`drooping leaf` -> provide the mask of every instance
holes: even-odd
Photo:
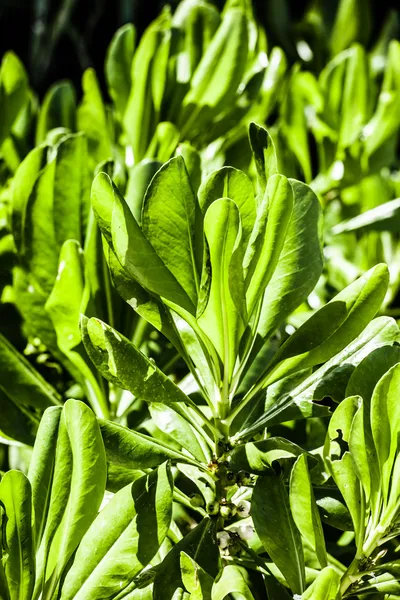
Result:
[[[81,322],[82,338],[88,355],[104,377],[121,388],[129,390],[136,396],[148,402],[160,402],[167,405],[172,405],[176,402],[189,402],[187,396],[151,361],[126,338],[98,319],[82,317]]]
[[[157,466],[169,459],[175,462],[179,462],[191,464],[198,466],[198,463],[182,453],[164,443],[149,436],[131,430],[118,424],[100,419],[99,424],[106,452],[107,460],[112,464],[134,470],[141,469],[149,469]]]
[[[288,496],[282,478],[278,475],[264,475],[257,480],[252,499],[252,513],[255,529],[265,549],[285,578],[293,593],[301,594],[305,587],[305,569],[303,551],[300,534],[293,519],[290,509]]]
[[[309,471],[305,454],[301,454],[295,463],[292,470],[290,480],[290,491],[289,496],[291,511],[295,522],[301,534],[315,552],[322,568],[327,567],[327,557],[323,530],[314,494]]]

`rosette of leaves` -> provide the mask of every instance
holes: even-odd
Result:
[[[258,173],[257,190],[243,172],[227,167],[210,174],[195,195],[183,157],[172,158],[155,175],[146,192],[139,222],[110,177],[101,172],[92,185],[92,205],[103,236],[105,253],[116,288],[137,312],[170,340],[185,361],[191,374],[178,386],[118,331],[97,318],[82,317],[83,344],[94,364],[108,381],[146,402],[153,421],[170,439],[156,437],[153,443],[167,447],[173,442],[182,454],[191,455],[192,465],[179,467],[180,476],[194,484],[193,505],[207,511],[213,522],[226,563],[213,588],[213,597],[220,598],[231,592],[252,594],[246,570],[240,568],[243,550],[253,567],[260,567],[277,594],[284,593],[261,556],[265,551],[281,573],[281,582],[297,595],[305,592],[305,563],[299,530],[313,547],[323,568],[330,564],[325,553],[307,533],[308,525],[294,525],[284,485],[296,460],[293,488],[298,490],[308,480],[308,498],[312,493],[308,468],[315,467],[317,460],[286,439],[268,436],[268,428],[285,421],[330,416],[328,407],[317,402],[328,396],[337,401],[343,400],[350,378],[361,361],[378,347],[391,348],[400,339],[397,324],[387,316],[374,319],[389,285],[386,265],[379,265],[346,288],[287,338],[275,333],[293,311],[307,299],[321,273],[320,205],[310,187],[278,173],[274,146],[267,132],[253,124],[250,128],[250,141]],[[154,574],[154,598],[172,598],[177,589],[196,588],[196,577],[210,583],[207,568],[202,562],[203,542],[193,542],[188,558],[179,553],[188,551],[177,543]],[[109,464],[125,469],[136,469],[135,443],[130,443],[127,429],[103,431]],[[252,501],[253,520],[261,544],[248,547],[242,544],[246,526],[232,520],[247,513],[253,475],[258,477]],[[323,490],[328,521],[335,522],[341,501]],[[322,536],[314,508],[309,515],[316,528],[313,536]],[[123,477],[110,470],[109,485],[116,487]]]

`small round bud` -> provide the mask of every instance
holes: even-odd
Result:
[[[204,501],[203,497],[199,494],[193,494],[190,499],[190,504],[194,507],[203,507],[204,505]]]
[[[250,473],[246,471],[239,471],[238,475],[237,476],[237,480],[239,485],[247,486],[251,484],[253,481],[253,479]]]
[[[216,515],[219,513],[220,507],[219,503],[215,501],[208,503],[206,509],[208,514],[211,515]]]
[[[230,519],[234,517],[236,513],[236,506],[232,504],[225,504],[220,507],[220,512],[221,516],[225,519]]]

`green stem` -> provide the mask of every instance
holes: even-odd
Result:
[[[145,318],[140,317],[136,325],[132,340],[132,342],[139,350],[142,345],[146,335],[151,326],[149,322],[144,319]]]

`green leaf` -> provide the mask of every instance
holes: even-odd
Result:
[[[99,163],[110,158],[112,154],[106,114],[98,81],[94,69],[90,68],[84,72],[82,80],[83,98],[77,112],[77,123],[78,129],[84,132],[87,137],[89,154],[93,168]]]
[[[108,49],[105,61],[105,73],[109,92],[121,120],[124,114],[127,104],[132,83],[131,78],[131,68],[134,52],[136,37],[136,32],[133,24],[129,23],[117,30],[112,39]]]
[[[81,324],[83,342],[88,355],[101,373],[105,378],[123,389],[127,389],[134,395],[147,402],[160,402],[167,405],[172,405],[176,402],[183,402],[190,403],[188,397],[150,360],[126,338],[98,319],[82,317]]]
[[[85,312],[89,301],[90,291],[85,281],[84,273],[83,252],[78,242],[74,240],[67,240],[63,245],[61,251],[58,275],[51,293],[45,305],[45,309],[52,320],[57,336],[58,346],[76,368],[90,404],[97,415],[107,419],[109,412],[107,402],[91,368],[87,363],[87,358],[81,345],[82,337],[79,325],[81,314]]]
[[[387,317],[378,317],[372,321],[358,337],[324,365],[317,369],[308,377],[304,379],[289,392],[288,391],[281,397],[276,399],[275,403],[268,407],[262,416],[235,436],[237,440],[254,435],[268,425],[284,422],[293,419],[307,418],[311,416],[329,416],[329,410],[324,406],[320,406],[314,402],[322,399],[326,396],[323,383],[330,377],[335,377],[335,370],[341,365],[347,365],[351,368],[359,364],[369,353],[382,346],[391,345],[399,340],[399,330],[395,321]]]
[[[55,459],[53,482],[46,525],[39,551],[38,572],[35,594],[39,593],[43,583],[43,598],[51,598],[67,564],[96,515],[104,495],[106,480],[106,460],[104,447],[96,417],[84,403],[69,399],[64,406],[60,421]]]
[[[22,472],[13,470],[6,472],[0,483],[0,505],[6,513],[3,526],[3,544],[7,550],[3,562],[11,600],[31,600],[35,577],[35,563],[31,519],[32,506],[31,501],[31,489],[29,481]]]
[[[278,264],[281,253],[284,246],[288,225],[291,218],[293,206],[293,197],[292,190],[286,177],[278,174],[270,177],[267,183],[265,193],[258,212],[257,219],[248,244],[244,258],[243,265],[247,289],[246,293],[248,313],[252,314],[254,309],[269,283]]]
[[[279,350],[274,357],[268,368],[269,374],[267,380],[271,383],[298,370],[307,368],[326,362],[358,336],[379,310],[385,296],[389,280],[389,273],[386,264],[381,264],[373,268],[333,298],[330,302],[315,313],[291,336]]]
[[[392,40],[389,45],[383,84],[381,90],[378,100],[378,104],[375,112],[371,119],[365,127],[363,131],[363,136],[365,140],[365,150],[367,155],[370,156],[375,152],[387,141],[392,137],[398,129],[398,116],[400,108],[400,70],[399,66],[400,52],[400,44],[398,40]]]
[[[245,470],[258,475],[267,474],[275,474],[276,471],[274,466],[278,468],[293,464],[299,456],[303,455],[304,450],[295,444],[281,437],[273,437],[263,440],[239,445],[230,453],[229,468],[235,471]]]
[[[173,123],[166,121],[159,123],[151,140],[146,153],[146,157],[155,159],[161,162],[165,162],[170,160],[176,149],[180,138],[180,132]]]
[[[369,406],[375,386],[384,374],[392,367],[400,362],[400,348],[397,344],[392,346],[383,346],[372,351],[360,362],[353,372],[349,380],[346,390],[346,396],[358,395],[362,397],[365,403]]]
[[[129,277],[120,264],[112,249],[104,245],[104,251],[109,268],[112,282],[114,286],[120,295],[130,306],[136,312],[150,323],[161,332],[179,349],[181,345],[171,318],[166,308],[162,302],[151,295],[134,280]]]
[[[380,379],[374,390],[371,401],[371,429],[381,474],[381,489],[385,507],[388,503],[396,505],[400,492],[400,483],[396,475],[396,469],[398,461],[398,433],[400,429],[400,412],[398,400],[400,381],[400,365],[397,364],[390,368],[388,372]]]
[[[278,174],[277,159],[274,143],[268,131],[252,122],[249,127],[249,140],[256,168],[260,195],[262,197],[264,194],[268,179],[273,175]]]
[[[255,529],[265,549],[285,578],[293,593],[301,594],[305,586],[305,569],[303,551],[300,534],[296,526],[290,511],[289,500],[282,477],[275,475],[260,476],[254,489],[252,500],[252,513]]]
[[[107,460],[114,465],[123,467],[133,470],[154,468],[169,459],[175,462],[186,463],[198,466],[198,463],[189,457],[164,443],[149,436],[136,432],[117,424],[107,421],[99,419],[99,424],[106,452]]]
[[[199,462],[208,463],[211,457],[206,456],[201,445],[197,439],[197,434],[195,430],[190,424],[190,422],[174,411],[171,407],[167,407],[163,404],[152,402],[149,406],[150,415],[158,428],[169,436],[183,448],[191,453]]]
[[[397,198],[366,211],[354,217],[339,224],[332,228],[332,234],[337,235],[348,232],[359,231],[398,231],[400,224],[400,199]]]
[[[46,94],[40,109],[36,130],[36,143],[37,145],[45,141],[49,131],[61,127],[71,131],[75,131],[76,113],[76,95],[75,90],[71,82],[67,81],[62,81],[52,85]]]
[[[129,97],[124,116],[124,125],[132,148],[135,164],[144,158],[152,132],[155,109],[151,92],[152,78],[152,69],[157,51],[163,38],[163,30],[169,25],[169,18],[163,12],[146,30],[142,36],[132,62],[131,76],[132,84]]]
[[[12,230],[15,244],[19,253],[25,254],[23,244],[24,235],[25,213],[28,201],[39,173],[46,163],[46,156],[48,148],[43,145],[34,149],[27,155],[18,168],[14,176],[11,184],[12,222]]]
[[[158,171],[152,180],[147,190],[143,205],[142,224],[143,233],[157,254],[185,291],[193,304],[197,306],[197,294],[199,283],[195,260],[194,241],[196,202],[184,161],[182,156],[174,157]]]
[[[229,198],[235,202],[239,210],[242,229],[242,243],[245,248],[256,220],[256,207],[253,188],[251,181],[245,173],[232,167],[223,167],[209,175],[201,184],[198,192],[199,204],[204,215],[210,205],[216,200],[223,198]]]
[[[47,407],[60,404],[60,397],[56,391],[9,342],[0,334],[0,359],[2,366],[0,373],[0,409],[2,416],[0,427],[0,435],[11,440],[16,440],[25,444],[33,445],[36,431],[41,414]]]
[[[318,199],[312,190],[306,185],[294,180],[290,180],[293,192],[293,211],[289,223],[286,237],[277,266],[266,290],[264,296],[258,330],[258,335],[267,340],[285,318],[291,313],[304,301],[315,286],[322,271],[322,257],[319,227],[320,217],[320,207]]]
[[[351,45],[351,43],[357,40],[368,32],[368,23],[370,18],[369,9],[361,0],[341,0],[339,3],[334,23],[330,35],[330,44],[332,56],[334,56]]]
[[[32,499],[33,513],[32,517],[35,543],[35,547],[39,547],[46,523],[47,514],[49,506],[50,496],[53,474],[58,431],[61,414],[61,407],[52,407],[47,409],[44,413],[39,426],[33,451],[29,467],[28,476],[32,489]]]
[[[243,568],[235,565],[227,565],[221,571],[214,583],[211,596],[212,600],[223,600],[232,593],[239,594],[244,600],[254,600],[254,597],[244,575],[245,572]]]
[[[95,597],[99,600],[107,600],[128,586],[132,580],[152,559],[160,547],[169,530],[172,514],[172,497],[173,485],[169,466],[165,463],[155,471],[138,479],[132,484],[119,491],[99,514],[83,538],[62,586],[61,600],[90,600]]]
[[[232,99],[243,77],[247,60],[248,39],[247,20],[243,12],[238,9],[231,9],[226,12],[220,25],[202,58],[191,80],[191,87],[182,104],[183,109],[180,116],[179,126],[184,136],[187,132],[191,133],[191,128],[195,127],[197,131],[211,115],[216,114],[228,105]]]
[[[24,67],[16,55],[12,52],[7,52],[3,57],[0,69],[0,147],[9,135],[11,128],[22,108],[28,99],[28,79]]]
[[[364,48],[356,43],[348,52],[346,66],[341,112],[341,118],[338,143],[338,148],[346,148],[350,146],[359,139],[362,129],[366,122],[368,117],[368,88],[370,84],[367,68],[368,68],[366,54]]]
[[[204,225],[204,230],[210,253],[211,271],[211,284],[208,302],[204,311],[198,320],[199,325],[213,343],[225,367],[228,379],[231,378],[236,361],[238,345],[246,323],[246,313],[242,264],[241,228],[239,211],[236,204],[228,198],[222,198],[212,203],[205,216]]]
[[[341,403],[335,411],[329,424],[327,435],[324,447],[324,458],[329,470],[343,497],[349,510],[353,522],[356,539],[356,543],[362,542],[365,528],[365,516],[364,512],[365,508],[363,500],[363,491],[356,470],[354,461],[348,449],[352,421],[359,407],[359,397],[349,397]]]
[[[190,594],[191,600],[207,600],[207,598],[211,597],[211,592],[213,584],[213,580],[211,576],[194,561],[189,555],[182,551],[180,557],[180,562],[182,577],[182,581],[186,589]]]
[[[319,574],[312,584],[301,597],[302,600],[339,600],[340,596],[340,586],[341,578],[338,572],[332,567],[325,567]]]
[[[134,217],[140,226],[141,224],[143,203],[146,191],[150,182],[162,165],[163,164],[159,161],[146,158],[134,165],[130,171],[125,197],[127,203]]]
[[[103,234],[109,243],[111,237],[113,247],[118,259],[128,274],[145,288],[177,304],[189,312],[194,312],[193,304],[174,276],[167,268],[143,233],[118,190],[109,177],[104,173],[100,173],[95,179],[92,186],[92,200],[96,216]]]
[[[323,569],[327,564],[327,557],[323,530],[314,494],[309,471],[305,454],[301,454],[296,461],[291,472],[289,497],[291,510],[294,520],[302,536],[316,553],[319,563]]]
[[[184,552],[191,558],[206,572],[214,578],[217,574],[219,559],[219,553],[215,538],[215,524],[207,516],[179,542],[171,549],[157,569],[154,585],[153,596],[153,600],[171,600],[176,598],[175,593],[179,590],[184,590],[180,565],[180,560],[181,552]]]

